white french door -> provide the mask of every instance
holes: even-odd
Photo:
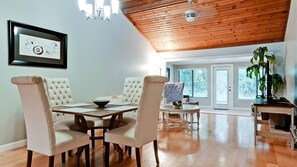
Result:
[[[213,89],[212,87],[213,93],[213,99],[212,97],[213,107],[215,109],[231,109],[233,106],[233,90],[232,92],[233,86],[233,65],[214,65],[212,66],[213,80]]]

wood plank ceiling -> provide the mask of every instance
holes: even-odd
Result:
[[[284,40],[285,33],[290,5],[290,0],[193,0],[193,9],[198,10],[200,14],[196,21],[190,23],[185,20],[183,13],[190,8],[189,3],[185,0],[120,0],[122,12],[140,32],[149,40],[152,45],[158,52],[171,51],[194,50],[235,46],[285,41]]]

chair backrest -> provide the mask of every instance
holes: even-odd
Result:
[[[134,104],[138,104],[139,102],[142,91],[143,83],[143,79],[135,77],[129,77],[125,79],[124,87],[122,95],[122,102],[126,102]]]
[[[166,103],[173,102],[177,102],[182,100],[183,96],[184,83],[182,82],[167,82],[166,84],[165,82],[163,97],[164,95],[164,99]]]
[[[148,76],[144,77],[143,90],[141,95],[139,104],[137,118],[136,116],[135,133],[136,145],[139,146],[150,142],[157,139],[157,129],[160,106],[161,98],[164,86],[164,84],[168,79],[167,77],[159,76]]]
[[[17,85],[21,99],[23,108],[25,122],[27,135],[27,149],[38,152],[47,155],[54,155],[55,139],[55,135],[53,123],[52,114],[49,103],[45,88],[44,87],[44,83],[42,78],[38,76],[21,76],[19,77],[13,77],[11,80],[12,83]]]
[[[73,99],[72,94],[70,87],[70,83],[68,78],[45,78],[44,80],[50,105],[51,107],[55,106],[64,105],[68,104],[73,103]],[[55,122],[66,119],[71,118],[72,118],[72,115],[67,114],[53,113],[53,117],[54,121]]]

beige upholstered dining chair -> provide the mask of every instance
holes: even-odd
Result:
[[[124,103],[134,104],[138,104],[139,102],[142,91],[143,85],[143,78],[135,77],[128,77],[126,78],[125,78],[121,101]],[[123,118],[124,125],[125,124],[135,124],[137,112],[136,111],[134,112],[130,112],[124,113]]]
[[[122,96],[122,102],[125,102],[134,104],[138,104],[139,102],[142,91],[143,84],[143,80],[142,78],[134,77],[129,77],[125,78],[124,86]]]
[[[44,81],[46,90],[49,100],[50,105],[51,107],[55,106],[59,106],[73,103],[73,99],[69,81],[67,78],[45,78]],[[73,123],[73,115],[69,114],[55,113],[54,111],[52,114],[56,129],[70,129],[70,127],[65,125],[67,125],[68,124],[63,124],[62,122],[69,119],[71,123],[72,121]]]
[[[90,166],[89,157],[89,137],[87,134],[75,131],[67,130],[55,130],[53,120],[52,114],[49,102],[44,85],[43,78],[36,76],[23,76],[21,77],[13,77],[11,80],[12,83],[17,85],[21,99],[23,108],[25,122],[27,135],[27,148],[28,152],[27,159],[27,167],[30,167],[32,162],[32,157],[33,151],[49,156],[49,166],[54,166],[54,155],[66,152],[66,151],[78,148],[78,151],[76,159],[77,165],[79,165],[79,157],[84,148],[85,150],[86,166]],[[62,160],[63,163],[63,157]]]
[[[68,78],[45,78],[44,80],[46,87],[51,107],[56,106],[69,104],[73,103],[73,99],[72,92],[70,88],[70,83]],[[103,139],[103,136],[95,136],[95,129],[103,129],[103,133],[105,132],[108,127],[109,123],[109,119],[103,120],[98,118],[88,117],[84,117],[86,118],[88,130],[90,130],[91,134],[90,138],[92,142],[92,147],[95,147],[95,140],[98,139]],[[56,129],[63,129],[78,130],[78,128],[74,123],[74,119],[72,115],[66,114],[57,113],[53,113],[54,120]]]
[[[159,164],[157,142],[157,130],[158,120],[160,105],[161,97],[164,87],[164,83],[168,80],[167,77],[159,76],[145,76],[143,84],[143,88],[139,102],[136,120],[136,125],[128,125],[107,131],[105,135],[105,146],[106,150],[105,155],[105,162],[106,166],[109,166],[109,151],[110,143],[114,143],[136,148],[136,152],[137,166],[139,167],[141,166],[140,157],[140,147],[150,142],[154,142],[154,147],[156,163]]]

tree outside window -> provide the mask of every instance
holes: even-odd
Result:
[[[179,82],[184,82],[184,90],[183,94],[186,95],[192,96],[192,89],[193,91],[192,87],[193,83],[192,82],[192,77],[193,73],[192,70],[179,70]]]
[[[194,97],[207,97],[208,95],[208,77],[207,68],[199,68],[197,69],[187,69],[179,70],[179,81],[185,83],[184,90],[184,95],[188,95]]]
[[[208,84],[207,80],[208,82],[207,69],[205,68],[202,68],[194,70],[193,69],[194,73],[194,81],[193,79],[194,85],[194,97],[207,97],[208,89]]]
[[[246,76],[246,68],[238,68],[238,98],[241,99],[254,99],[256,96],[256,91],[257,87],[256,80],[257,79],[253,78],[252,79]]]

